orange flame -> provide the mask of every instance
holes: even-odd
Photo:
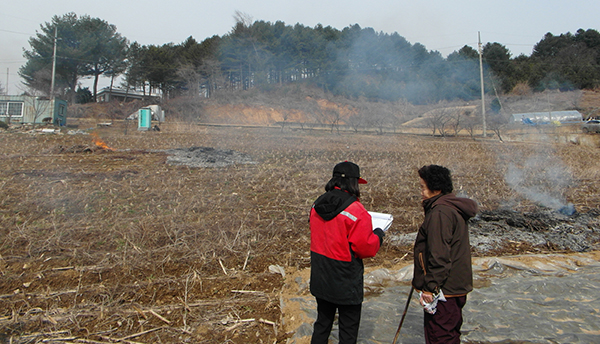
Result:
[[[101,139],[99,137],[96,133],[92,132],[91,134],[93,143],[98,147],[102,149],[113,151],[114,151],[114,149],[110,147]]]

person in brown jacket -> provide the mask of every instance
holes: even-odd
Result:
[[[476,202],[470,199],[454,196],[450,170],[439,165],[427,165],[418,170],[421,187],[422,202],[425,214],[425,219],[418,232],[414,247],[414,273],[412,285],[420,294],[420,303],[424,306],[434,304],[434,300],[439,301],[433,311],[424,311],[424,329],[426,343],[460,343],[460,329],[462,325],[462,309],[466,302],[466,296],[473,288],[470,245],[467,221],[476,214],[478,209]]]

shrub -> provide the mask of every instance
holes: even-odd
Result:
[[[516,84],[512,91],[513,94],[521,96],[526,96],[531,95],[532,91],[531,87],[526,83],[520,83]]]

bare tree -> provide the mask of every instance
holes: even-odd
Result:
[[[432,135],[435,136],[436,132],[439,132],[440,136],[445,136],[446,132],[446,127],[451,119],[451,108],[447,107],[447,104],[440,103],[437,108],[430,111],[427,115],[427,121],[428,125],[432,130]]]
[[[475,130],[481,125],[481,118],[480,111],[475,111],[477,112],[470,112],[466,114],[464,119],[462,122],[463,127],[468,131],[471,138],[474,139]]]
[[[450,116],[451,118],[449,122],[449,126],[453,129],[453,135],[456,137],[462,128],[461,125],[462,125],[461,121],[463,116],[463,111],[458,109]]]
[[[385,130],[394,126],[394,122],[393,109],[390,103],[378,102],[370,102],[362,99],[356,107],[356,115],[352,116],[349,119],[350,124],[358,131],[358,127],[363,125],[369,128],[375,128],[378,134],[382,134]]]
[[[398,127],[403,123],[402,118],[402,116],[395,113],[390,113],[389,116],[389,123],[394,133],[396,132]]]
[[[362,128],[365,122],[365,119],[363,114],[358,112],[354,112],[351,116],[350,115],[347,121],[348,125],[353,129],[355,133],[358,133],[359,129]]]
[[[365,127],[369,125],[369,121],[370,107],[368,102],[364,99],[360,99],[353,104],[351,110],[351,114],[347,120],[348,125],[353,129],[356,134],[360,129]]]
[[[385,129],[389,126],[390,122],[390,118],[388,113],[384,109],[373,107],[370,114],[369,119],[370,124],[377,129],[377,134],[383,134]]]
[[[341,115],[339,110],[335,108],[329,107],[331,108],[326,108],[323,112],[323,114],[326,120],[326,123],[330,125],[331,129],[331,133],[333,133],[334,129],[337,129],[338,134],[339,132],[339,126],[341,119]]]
[[[30,112],[32,115],[32,126],[35,127],[38,122],[52,122],[52,114],[49,113],[50,117],[42,117],[48,114],[47,110],[51,107],[50,106],[51,100],[46,98],[38,97],[31,97],[26,101],[25,106],[29,108]]]
[[[188,96],[194,97],[198,97],[200,93],[200,84],[201,76],[199,72],[195,69],[193,65],[189,64],[186,64],[179,67],[177,71],[177,74],[181,79],[187,86],[187,92]]]
[[[487,118],[487,127],[491,130],[497,135],[499,140],[503,142],[502,136],[501,135],[504,130],[508,124],[508,120],[507,116],[504,115],[502,111],[498,113],[492,113],[492,115]]]
[[[373,125],[378,128],[378,133],[383,134],[386,129],[391,129],[395,132],[397,126],[401,123],[397,115],[396,117],[397,110],[394,103],[386,102],[378,102],[373,104],[372,111],[373,115],[372,120]]]
[[[253,17],[247,13],[236,10],[233,17],[236,23],[240,23],[246,27],[250,27],[253,23]]]
[[[279,123],[281,127],[281,132],[285,131],[284,130],[285,125],[286,125],[290,115],[290,110],[288,109],[282,108],[281,112],[280,110],[282,117],[282,121],[279,122]]]
[[[304,124],[301,124],[303,129],[305,124],[309,127],[312,127],[317,124],[321,124],[323,119],[322,109],[318,102],[311,98],[299,103],[299,107],[306,115],[308,123]]]
[[[392,104],[394,105],[390,108],[391,116],[391,124],[393,128],[394,132],[404,123],[413,118],[417,117],[416,113],[415,108],[412,104],[405,100],[400,100]]]

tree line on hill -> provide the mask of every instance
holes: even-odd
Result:
[[[391,101],[405,100],[414,104],[431,104],[442,101],[479,99],[480,91],[479,51],[467,45],[444,58],[438,51],[429,51],[420,43],[412,44],[395,32],[390,34],[353,24],[340,30],[329,26],[308,27],[301,24],[291,26],[281,22],[252,21],[242,14],[236,12],[236,24],[229,33],[221,37],[216,35],[199,42],[191,36],[180,44],[148,45],[130,42],[117,31],[115,26],[101,19],[67,13],[41,25],[41,30],[29,40],[30,48],[24,52],[27,62],[18,70],[26,85],[34,92],[49,94],[52,81],[52,67],[55,63],[54,93],[72,102],[95,99],[99,77],[121,78],[123,87],[147,94],[158,92],[166,99],[182,96],[198,96],[213,97],[224,91],[238,91],[254,88],[266,91],[283,84],[303,83],[320,88],[329,93],[350,98]],[[580,29],[575,33],[554,34],[548,33],[536,44],[530,56],[520,55],[516,57],[501,43],[487,43],[482,48],[485,92],[507,93],[523,84],[536,91],[551,89],[569,90],[594,88],[600,85],[600,33],[593,29]],[[93,91],[78,88],[78,81],[85,76],[94,78]],[[53,50],[56,43],[56,55]]]

